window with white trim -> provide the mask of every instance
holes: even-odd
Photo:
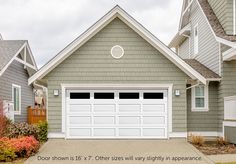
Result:
[[[13,84],[12,87],[12,99],[14,106],[14,110],[15,114],[21,114],[21,86],[20,86]]]
[[[199,32],[198,28],[198,24],[194,26],[194,33],[193,31],[194,39],[194,55],[197,55],[198,53],[199,48],[198,45],[199,47],[198,43],[199,41],[198,40]]]
[[[192,111],[208,111],[208,86],[206,85],[199,85],[192,88]]]

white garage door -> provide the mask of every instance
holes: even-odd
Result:
[[[134,90],[130,91],[126,90],[97,90],[93,91],[81,90],[69,90],[67,93],[66,107],[67,105],[66,116],[66,132],[67,138],[167,138],[167,90],[158,90],[154,91],[142,90]]]

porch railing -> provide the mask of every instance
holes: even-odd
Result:
[[[235,96],[225,97],[224,100],[224,120],[231,120],[236,121],[236,94]]]
[[[46,121],[46,109],[35,109],[30,107],[29,106],[27,110],[28,112],[28,123],[30,124],[34,124],[39,122],[40,121]]]

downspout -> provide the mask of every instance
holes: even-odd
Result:
[[[37,82],[33,82],[33,85],[37,86],[43,89],[44,92],[45,90],[46,94],[46,118],[48,122],[48,91],[47,87],[44,86],[36,83]]]

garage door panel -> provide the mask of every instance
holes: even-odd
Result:
[[[154,136],[161,137],[166,136],[166,129],[164,128],[143,128],[143,136]]]
[[[115,124],[115,117],[111,117],[107,116],[106,117],[102,116],[95,116],[94,119],[94,124]]]
[[[150,94],[152,91],[128,91],[122,90],[110,91],[112,90],[98,91],[77,91],[73,90],[73,99],[67,98],[66,100],[67,110],[66,112],[67,138],[167,138],[167,102],[166,91],[153,91],[154,95]],[[95,92],[98,95],[94,96]],[[144,93],[149,93],[144,96]],[[85,93],[83,95],[79,92]],[[158,92],[164,92],[162,94]]]
[[[120,128],[119,131],[119,136],[128,137],[140,137],[141,135],[141,129],[139,128]]]
[[[78,125],[91,124],[92,123],[91,118],[91,116],[70,116],[69,119],[69,124],[72,125]]]
[[[92,129],[90,128],[69,128],[69,136],[74,137],[79,137],[77,136],[84,137],[91,137],[92,131]]]
[[[89,104],[70,104],[69,107],[69,111],[70,113],[85,112],[91,112],[91,105]]]
[[[151,124],[162,124],[162,125],[166,123],[166,119],[165,116],[143,116],[143,123],[144,125],[148,124],[146,125]]]
[[[119,116],[119,124],[135,124],[139,125],[141,122],[141,118],[138,116]]]
[[[167,111],[164,109],[166,109],[164,104],[143,104],[143,112],[152,112],[163,113]]]
[[[94,112],[115,112],[115,104],[94,104]]]
[[[102,137],[100,136],[107,137],[114,137],[116,134],[116,129],[114,128],[94,128],[94,136]]]
[[[140,112],[141,110],[141,105],[137,104],[120,104],[118,105],[119,107],[118,106],[119,112]]]

